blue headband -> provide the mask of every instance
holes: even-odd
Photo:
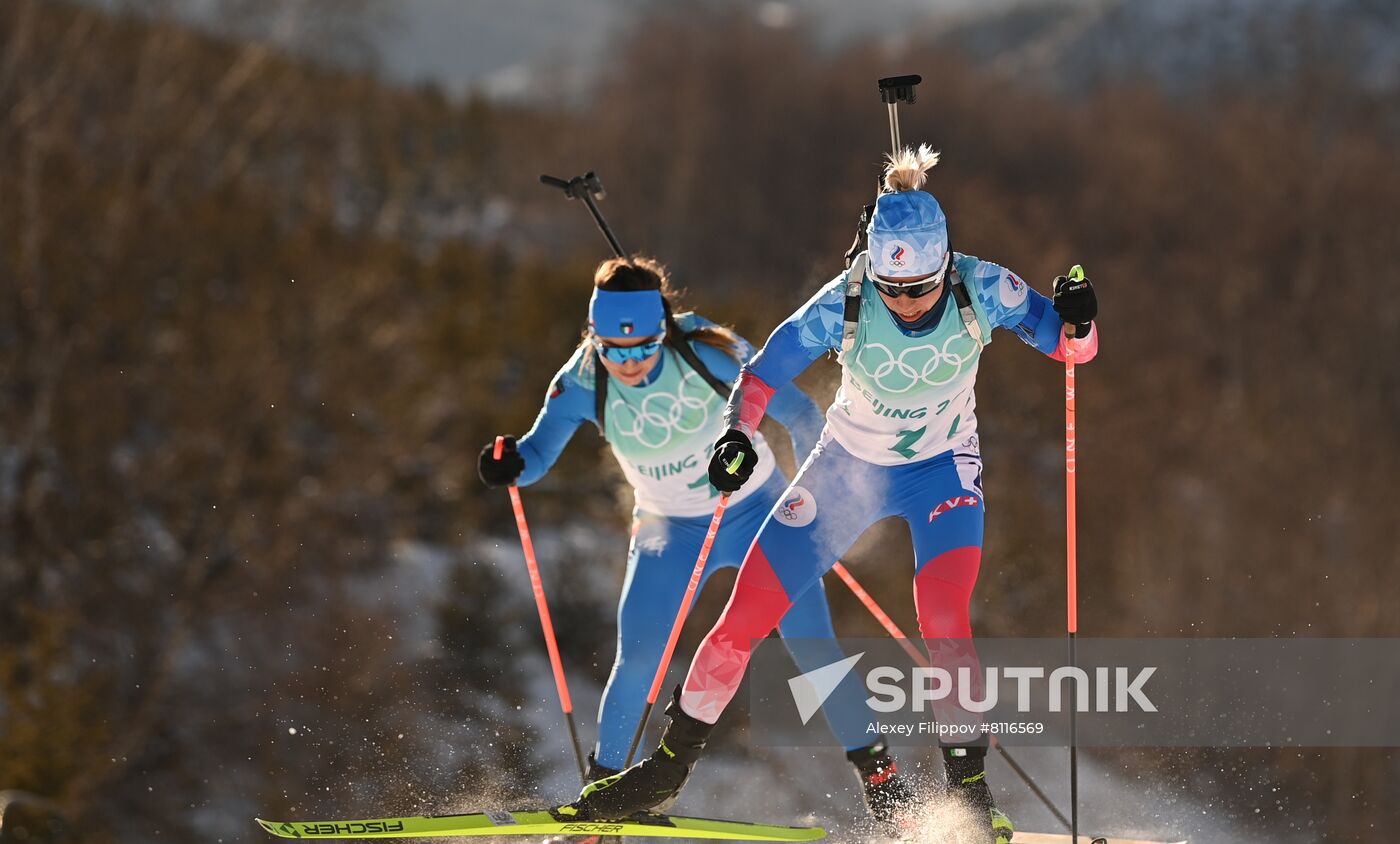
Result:
[[[662,296],[659,290],[629,291],[606,291],[595,287],[589,306],[589,325],[594,334],[601,337],[655,336],[665,333],[665,310]]]

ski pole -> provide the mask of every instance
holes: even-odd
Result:
[[[1065,361],[1065,417],[1066,435],[1065,444],[1067,552],[1067,628],[1069,661],[1071,669],[1077,668],[1076,640],[1077,636],[1077,560],[1076,473],[1075,368],[1073,346],[1067,342]],[[1070,781],[1071,803],[1071,840],[1078,842],[1077,724],[1077,691],[1070,709]],[[1083,280],[1085,276],[1082,266],[1075,264],[1068,276],[1075,281]],[[1066,326],[1070,337],[1076,336],[1075,326]]]
[[[627,259],[625,252],[600,211],[596,201],[605,198],[606,194],[600,180],[592,170],[583,175],[567,180],[546,175],[539,176],[541,183],[563,190],[567,197],[583,201],[599,229],[607,240],[616,257]]]
[[[562,709],[565,716],[575,757],[582,780],[587,783],[586,767],[580,747],[570,694],[568,690],[554,631],[518,487],[512,483],[509,492],[526,564]],[[504,448],[504,436],[496,436],[493,459],[500,460]]]
[[[859,583],[841,561],[837,561],[832,568],[835,572],[888,633],[920,667],[929,667],[930,663],[927,657],[915,647],[898,626]],[[1029,789],[1067,830],[1071,824],[1042,790],[999,742],[993,744],[1007,763]]]
[[[627,754],[624,767],[629,767],[639,744],[665,677],[667,669],[708,559],[709,554],[731,495],[726,491],[721,496],[704,539],[678,612],[671,629],[668,640],[649,691],[646,706],[638,725]],[[733,476],[744,461],[742,453],[726,466],[726,471]]]

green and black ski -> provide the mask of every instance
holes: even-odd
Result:
[[[257,819],[264,830],[278,837],[296,839],[356,839],[446,836],[555,835],[596,835],[717,839],[748,841],[813,841],[825,837],[825,830],[817,827],[798,827],[652,814],[637,815],[621,821],[576,821],[559,811],[537,810],[533,811],[500,811],[466,814],[349,820],[283,822]]]

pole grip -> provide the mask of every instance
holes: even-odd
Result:
[[[729,463],[725,467],[727,474],[731,475],[735,475],[743,463],[745,455],[741,452]]]
[[[1067,276],[1070,279],[1076,281],[1083,281],[1085,278],[1085,272],[1082,265],[1077,264],[1072,267]],[[1078,338],[1078,330],[1076,325],[1065,325],[1066,335],[1070,338]]]

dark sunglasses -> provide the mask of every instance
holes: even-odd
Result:
[[[867,271],[874,287],[880,292],[892,298],[907,296],[912,299],[920,298],[939,288],[945,278],[950,263],[951,251],[946,254],[942,265],[939,270],[925,278],[907,282],[893,282],[884,280]]]

